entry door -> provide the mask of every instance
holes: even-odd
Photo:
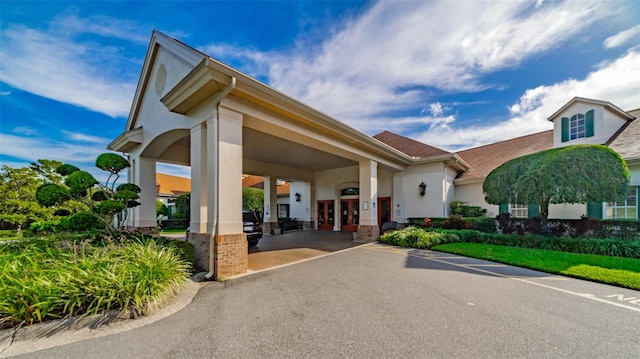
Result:
[[[334,224],[335,213],[334,212],[334,200],[326,200],[317,202],[318,214],[318,229],[323,230],[333,230]]]
[[[341,210],[340,214],[341,222],[341,231],[347,231],[356,232],[359,221],[359,209],[358,207],[359,199],[342,199],[341,202]]]
[[[392,221],[391,214],[391,197],[379,197],[378,200],[378,222],[380,229],[384,223]]]

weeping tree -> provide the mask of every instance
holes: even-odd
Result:
[[[129,183],[121,184],[116,187],[116,183],[120,176],[121,171],[129,167],[129,162],[121,156],[113,153],[102,153],[96,160],[96,167],[109,173],[105,184],[101,184],[89,173],[69,164],[63,164],[57,167],[56,171],[63,179],[63,183],[48,182],[42,185],[36,190],[36,200],[43,206],[58,209],[57,214],[75,216],[79,218],[86,218],[89,213],[95,219],[102,223],[110,234],[114,234],[116,227],[120,227],[121,222],[114,223],[114,218],[128,208],[132,208],[141,204],[138,202],[140,189],[137,185]],[[86,203],[91,210],[87,212],[72,214],[59,209],[66,202],[73,199]]]
[[[607,202],[625,200],[627,193],[630,174],[626,163],[618,153],[603,145],[576,145],[543,151],[510,160],[493,170],[484,181],[483,188],[487,202],[494,205],[510,203],[515,204],[538,204],[540,208],[540,217],[546,221],[548,217],[550,204],[569,203]]]

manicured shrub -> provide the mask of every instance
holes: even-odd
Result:
[[[69,229],[72,230],[82,231],[96,228],[99,226],[99,222],[97,218],[90,212],[85,211],[81,211],[75,213],[68,217],[69,221]]]
[[[456,215],[453,215],[446,220],[445,220],[442,226],[442,228],[449,229],[472,229],[473,227],[473,223],[468,221],[467,221],[460,216]]]
[[[460,240],[455,234],[432,231],[425,231],[424,229],[416,227],[408,227],[404,229],[389,231],[382,235],[379,239],[380,242],[404,247],[421,248],[429,248],[435,245],[443,243],[447,243]]]
[[[466,221],[473,223],[473,228],[479,231],[487,233],[496,233],[497,231],[496,223],[496,219],[492,217],[479,217],[475,218],[466,218]]]

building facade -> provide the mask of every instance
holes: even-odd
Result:
[[[191,231],[189,240],[194,244],[200,265],[219,278],[246,271],[247,249],[242,227],[242,177],[247,174],[263,177],[265,194],[264,229],[276,228],[280,210],[277,187],[280,180],[289,183],[289,216],[302,221],[305,229],[353,231],[359,240],[370,241],[378,237],[381,224],[388,221],[403,223],[414,217],[447,217],[450,202],[460,200],[487,208],[490,215],[498,214],[500,207],[486,204],[482,192],[482,182],[491,169],[511,158],[556,146],[592,141],[620,149],[632,170],[632,185],[638,186],[640,153],[637,142],[638,121],[633,121],[634,116],[606,102],[576,98],[550,117],[555,130],[456,153],[445,151],[386,131],[371,137],[196,50],[155,30],[150,43],[126,127],[123,133],[109,145],[110,149],[128,154],[131,164],[128,179],[142,188],[141,206],[130,210],[129,225],[136,227],[155,227],[155,166],[157,162],[180,164],[191,167]],[[578,216],[586,211],[578,206],[554,209],[556,215]],[[630,205],[606,207],[603,203],[602,216],[623,207],[627,212]],[[563,141],[566,128],[569,140]]]

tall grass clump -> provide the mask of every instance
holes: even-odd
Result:
[[[90,315],[112,310],[117,310],[132,316],[146,313],[176,291],[185,285],[189,274],[190,265],[182,260],[174,248],[160,247],[154,241],[140,242],[131,241],[100,247],[69,244],[64,245],[60,242],[43,240],[25,240],[0,245],[0,328],[78,315]]]

